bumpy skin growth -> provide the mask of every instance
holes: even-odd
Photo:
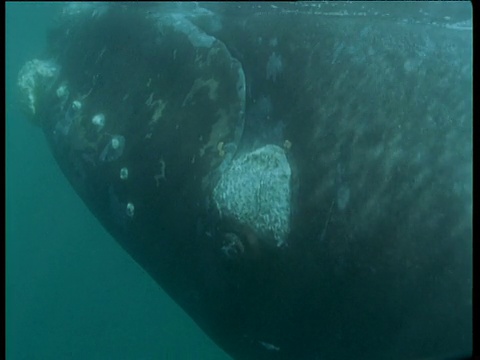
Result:
[[[243,226],[248,227],[262,239],[278,247],[286,245],[286,239],[290,230],[291,170],[283,149],[274,145],[267,145],[249,153],[240,156],[232,162],[228,169],[224,171],[221,178],[213,192],[213,198],[222,218],[226,218]]]
[[[393,358],[431,356],[466,351],[471,347],[472,125],[472,49],[468,18],[461,18],[464,4],[441,4],[456,10],[450,20],[432,18],[431,3],[401,4],[387,11],[379,4],[219,4],[129,4],[85,5],[80,3],[67,6],[49,37],[48,61],[50,73],[25,70],[19,80],[35,122],[42,126],[57,162],[92,212],[121,245],[227,353],[236,359],[290,359]],[[30,71],[32,82],[24,77]]]

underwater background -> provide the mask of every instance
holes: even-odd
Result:
[[[19,70],[27,60],[42,57],[48,27],[62,3],[6,3],[6,251],[6,360],[30,359],[198,359],[221,360],[229,359],[145,272],[121,248],[88,210],[61,172],[49,151],[41,129],[28,122],[19,109],[16,83]]]

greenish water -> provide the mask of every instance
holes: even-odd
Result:
[[[89,212],[63,176],[52,157],[40,129],[30,124],[19,111],[16,100],[16,78],[21,66],[29,59],[40,57],[45,41],[45,31],[59,5],[55,3],[6,3],[6,12],[6,358],[10,360],[29,359],[198,359],[220,360],[228,358],[120,247]]]

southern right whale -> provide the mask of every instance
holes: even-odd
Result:
[[[43,130],[55,158],[67,178],[94,215],[126,251],[150,274],[217,344],[235,359],[277,359],[402,358],[467,352],[471,349],[472,225],[472,37],[469,10],[453,12],[450,19],[438,15],[431,4],[370,4],[328,3],[264,4],[74,4],[66,5],[50,33],[45,57],[27,62],[18,77],[27,116]],[[466,4],[439,4],[450,9],[462,9]]]

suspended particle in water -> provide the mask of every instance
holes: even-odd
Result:
[[[105,147],[100,155],[99,159],[104,162],[110,162],[115,160],[119,158],[123,153],[124,148],[125,144],[125,138],[120,135],[114,135]]]

